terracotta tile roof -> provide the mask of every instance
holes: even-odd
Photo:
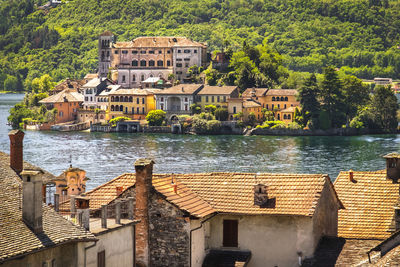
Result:
[[[238,89],[238,87],[236,86],[213,86],[205,85],[203,89],[201,89],[198,93],[198,95],[231,95],[234,91]]]
[[[84,78],[85,80],[90,79],[98,78],[98,74],[96,73],[89,73],[85,75]]]
[[[77,90],[86,82],[83,80],[74,80],[66,79],[55,86],[53,90],[49,93],[53,95],[64,90],[65,89],[73,89]]]
[[[44,104],[49,103],[47,104],[56,103],[60,103],[65,102],[65,98],[66,100],[67,98],[68,102],[83,102],[84,98],[82,94],[78,93],[76,90],[70,89],[66,89],[61,92],[54,95],[48,97],[38,102]]]
[[[7,154],[0,152],[0,263],[14,257],[19,256],[49,247],[53,247],[60,244],[70,242],[95,240],[95,237],[90,233],[66,220],[45,204],[43,204],[43,233],[39,234],[34,234],[22,220],[22,212],[20,208],[22,201],[21,190],[22,185],[21,180],[17,174],[9,167],[9,159]]]
[[[99,35],[102,36],[110,36],[114,35],[111,31],[107,30],[106,30],[101,34]]]
[[[297,94],[297,90],[293,89],[269,89],[266,95],[275,96],[290,96],[295,95]]]
[[[371,239],[383,239],[388,238],[391,234],[388,230],[391,225],[394,214],[394,207],[399,197],[399,184],[393,184],[390,180],[386,179],[386,170],[371,172],[353,172],[353,177],[356,182],[351,182],[349,178],[349,172],[340,172],[334,184],[339,198],[347,209],[339,210],[338,219],[338,236],[346,238]]]
[[[153,93],[146,91],[148,90],[140,89],[124,89],[120,88],[120,89],[115,90],[108,93],[109,96],[114,95],[139,95],[143,96],[148,95]]]
[[[256,182],[254,173],[196,173],[194,174],[153,174],[153,185],[158,192],[166,196],[167,200],[195,216],[201,217],[214,212],[242,214],[279,214],[290,215],[313,216],[317,204],[322,190],[327,182],[334,191],[333,186],[328,176],[320,174],[272,174],[266,173],[257,175],[257,183],[262,183],[268,185],[269,197],[276,198],[276,208],[262,208],[254,205],[254,198],[253,187]],[[135,174],[124,174],[84,194],[90,198],[90,209],[99,209],[102,205],[110,203],[117,197],[116,187],[121,187],[125,190],[133,186],[135,182]],[[172,179],[176,180],[178,185],[178,194],[173,193]],[[69,204],[65,203],[65,209]]]
[[[178,85],[168,88],[167,88],[158,92],[157,95],[175,95],[173,94],[180,95],[192,95],[196,93],[201,89],[202,89],[204,85],[202,84],[180,84],[182,85]]]
[[[114,47],[119,48],[158,48],[179,47],[207,47],[205,44],[198,42],[193,41],[185,37],[163,37],[159,36],[153,37],[150,36],[146,37],[140,37],[136,38],[130,42],[118,42],[114,44]]]
[[[253,100],[246,100],[248,101],[243,101],[243,107],[246,108],[252,108],[261,107],[261,104],[260,103]]]
[[[268,88],[248,88],[242,93],[242,97],[245,98],[251,97],[253,94],[253,89],[255,92],[255,96],[260,97],[265,96],[268,90]]]

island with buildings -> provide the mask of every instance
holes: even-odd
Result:
[[[40,120],[28,118],[20,120],[24,116],[13,115],[13,110],[9,119],[14,127],[37,130],[78,131],[82,130],[99,131],[213,134],[268,134],[301,135],[346,135],[367,133],[394,132],[397,127],[397,101],[386,94],[390,99],[385,104],[390,110],[382,111],[378,97],[370,97],[369,87],[356,78],[340,81],[344,84],[350,83],[350,89],[360,93],[354,96],[345,90],[335,92],[337,85],[325,85],[328,94],[336,94],[336,97],[325,98],[312,75],[301,89],[286,89],[270,87],[259,88],[255,86],[248,88],[238,85],[214,84],[205,75],[204,69],[217,71],[229,68],[230,61],[225,53],[218,53],[211,59],[205,43],[196,42],[184,37],[155,36],[139,37],[127,42],[117,42],[113,33],[105,31],[98,38],[98,73],[88,73],[82,80],[67,79],[52,87],[47,93],[29,94],[27,102],[31,103],[33,110],[39,109]],[[377,78],[376,83],[384,88],[393,81]],[[327,68],[326,77],[335,76],[335,70]],[[366,106],[369,98],[377,99],[375,105]],[[377,113],[360,112],[365,107],[369,110],[378,109]],[[380,112],[389,114],[375,115]]]

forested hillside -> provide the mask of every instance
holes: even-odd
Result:
[[[33,79],[47,73],[56,81],[66,77],[75,78],[83,77],[86,73],[95,71],[97,62],[97,38],[100,33],[107,29],[116,34],[121,41],[144,35],[176,35],[187,36],[197,41],[208,42],[211,51],[230,47],[234,50],[241,48],[244,40],[251,45],[261,44],[266,37],[269,46],[282,53],[284,65],[291,70],[305,72],[321,72],[324,66],[331,65],[341,68],[344,72],[362,78],[385,77],[400,78],[400,1],[378,0],[204,0],[124,0],[70,0],[59,6],[48,11],[37,10],[37,6],[46,2],[38,0],[1,0],[0,9],[0,91],[6,80],[7,89],[30,88]]]

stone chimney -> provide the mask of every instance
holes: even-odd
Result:
[[[42,178],[43,171],[39,169],[35,169],[31,170],[25,170],[20,173],[22,177],[23,181],[22,208],[22,219],[30,229],[32,229],[35,234],[39,234],[43,231],[42,214],[42,205],[43,201],[42,196],[43,183]]]
[[[90,221],[90,214],[89,203],[90,199],[87,197],[86,197],[79,196],[75,198],[76,203],[75,201],[77,211],[79,224],[84,228],[89,231]]]
[[[398,153],[390,153],[384,156],[385,160],[386,158],[386,163],[387,179],[391,180],[394,183],[398,183],[398,179],[400,179],[400,154]]]
[[[275,208],[276,198],[270,198],[268,195],[268,186],[267,186],[263,184],[257,184],[255,185],[254,186],[254,204],[255,206],[259,206],[261,208]]]
[[[136,262],[137,266],[149,266],[149,218],[148,207],[150,195],[150,191],[152,186],[152,174],[154,161],[150,159],[139,159],[135,162],[136,180],[136,204],[134,214],[135,212],[135,219],[140,220],[140,222],[136,225],[135,229],[136,239]]]
[[[13,130],[9,132],[10,146],[10,167],[18,174],[20,174],[23,169],[23,144],[24,132],[23,132],[19,130]]]

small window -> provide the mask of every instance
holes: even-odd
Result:
[[[184,52],[185,53],[190,53],[190,50],[189,49],[185,49]]]
[[[164,110],[164,104],[160,104],[160,109],[163,110]]]
[[[143,106],[142,110],[142,114],[145,114],[145,108]]]
[[[213,103],[214,101],[215,103],[215,99],[213,95],[211,98]]]
[[[145,98],[142,98],[142,104],[145,104]]]
[[[226,100],[226,96],[223,96],[223,102],[228,102]]]
[[[138,54],[138,51],[136,50],[132,50],[132,54]]]
[[[167,66],[170,66],[171,64],[170,60],[167,60]]]
[[[158,53],[161,54],[162,54],[162,50],[159,50]]]
[[[164,100],[164,98],[162,96],[160,100],[162,103]]]
[[[209,102],[209,98],[210,97],[206,96],[206,101],[204,102]]]
[[[133,75],[132,77],[132,81],[135,82],[136,80],[136,75]]]
[[[217,102],[220,102],[220,96],[217,96]]]
[[[126,78],[124,74],[122,77],[122,82],[125,82],[126,80]]]
[[[176,67],[182,67],[182,63],[178,63],[177,62]]]
[[[291,115],[289,113],[287,116],[287,119],[291,119]]]
[[[272,101],[275,101],[275,97],[272,97]]]
[[[155,66],[155,61],[154,60],[150,60],[149,62],[149,66]],[[153,52],[154,52],[154,51],[153,50]]]
[[[142,54],[146,54],[146,50],[141,50],[140,53]]]
[[[115,50],[114,53],[117,54],[119,53],[118,50]]]
[[[190,58],[184,58],[184,61],[190,61]]]
[[[177,50],[177,53],[181,53],[181,50]]]
[[[236,220],[223,220],[223,246],[226,247],[237,247],[238,245],[238,221]]]
[[[163,61],[162,60],[158,60],[157,62],[157,66],[160,67],[164,66],[163,65]]]
[[[149,53],[150,54],[154,54],[156,52],[154,50],[150,50]]]
[[[171,50],[167,50],[167,54],[170,54],[171,52]]]
[[[197,53],[197,50],[196,49],[192,52]]]
[[[177,58],[176,61],[182,61],[182,59],[181,58]]]
[[[145,60],[141,60],[140,63],[141,68],[142,67],[146,67],[146,61]]]
[[[188,102],[188,98],[186,96],[185,98],[185,102]]]
[[[122,50],[122,54],[128,54],[128,51],[126,50]]]
[[[137,60],[133,60],[132,62],[132,66],[138,66],[138,61]]]
[[[189,63],[185,63],[185,67],[189,67]]]
[[[137,114],[139,114],[139,107],[137,107]]]
[[[144,81],[145,80],[145,76],[143,75],[141,75],[141,81]]]

